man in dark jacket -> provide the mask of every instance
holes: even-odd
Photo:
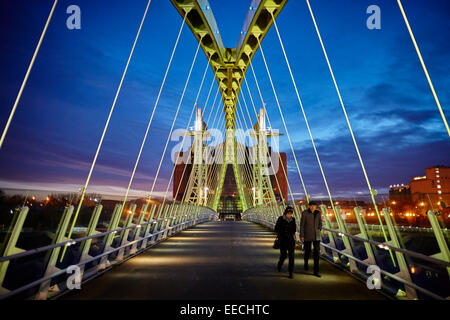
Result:
[[[321,277],[319,273],[319,265],[320,245],[322,225],[321,212],[317,208],[317,203],[311,201],[307,210],[303,211],[300,223],[300,238],[304,245],[304,269],[308,271],[308,263],[309,257],[311,253],[311,244],[314,248],[313,257],[314,255],[314,276]]]
[[[293,278],[294,261],[294,257],[295,241],[294,237],[296,230],[296,224],[295,219],[293,216],[293,208],[289,206],[285,210],[283,216],[280,216],[277,221],[275,227],[275,232],[277,233],[280,246],[280,256],[277,267],[278,271],[280,272],[285,259],[289,254],[289,278]]]

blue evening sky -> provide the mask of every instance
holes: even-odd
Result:
[[[0,155],[0,188],[33,190],[74,191],[83,185],[145,7],[148,0],[121,1],[117,0],[60,0],[31,74]],[[412,175],[423,175],[426,166],[450,165],[450,142],[396,2],[391,0],[310,0],[316,17],[373,186],[384,193],[390,184],[408,183]],[[126,186],[182,20],[169,0],[153,0],[119,97],[88,191],[120,195]],[[340,196],[367,193],[367,189],[337,96],[305,1],[290,0],[279,16],[277,21],[333,195]],[[2,0],[0,4],[0,128],[3,129],[53,1]],[[406,0],[403,4],[444,110],[449,118],[450,85],[450,3],[446,1]],[[197,44],[189,29],[185,27],[170,70],[133,185],[134,195],[143,195],[150,189]],[[271,29],[262,44],[308,190],[313,197],[323,195],[325,190],[275,30]],[[250,0],[210,0],[225,46],[232,47],[236,45]],[[199,52],[175,128],[185,128],[207,61],[204,54]],[[273,127],[285,132],[259,51],[253,62]],[[302,191],[287,139],[284,135],[280,142],[282,151],[287,151],[289,178],[295,194]],[[366,8],[373,3],[381,8],[381,30],[366,29]],[[81,7],[81,30],[68,30],[66,8],[73,3]],[[158,192],[165,190],[173,165],[168,152],[157,185]],[[202,109],[213,75],[209,68],[199,102]],[[249,72],[248,79],[255,102],[260,102],[253,78]],[[209,114],[212,97],[205,113]]]

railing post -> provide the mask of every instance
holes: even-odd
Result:
[[[59,224],[53,238],[52,244],[63,242],[69,240],[66,236],[67,229],[73,213],[74,207],[72,206],[67,206],[64,210]],[[44,275],[47,276],[60,270],[56,266],[57,261],[58,257],[61,247],[56,247],[47,252],[45,260],[46,264]],[[45,300],[48,298],[49,292],[56,293],[60,291],[57,285],[50,289],[51,279],[40,284],[39,290],[35,297],[36,300]]]
[[[157,225],[158,227],[157,231],[162,233],[159,233],[156,238],[157,241],[159,241],[163,240],[165,232],[161,232],[164,230],[164,226],[166,222],[168,211],[170,207],[169,203],[168,205],[167,203],[162,210],[161,213],[162,211],[161,219],[158,215],[158,220],[160,220]]]
[[[324,223],[327,229],[332,229],[331,224],[331,223],[328,218],[327,213],[327,206],[322,204],[320,207],[322,214]],[[328,236],[330,243],[330,245],[336,249],[337,249],[336,243],[335,236],[333,232],[328,232]],[[340,258],[338,254],[333,250],[332,249],[332,253],[333,261],[336,263]],[[321,247],[322,251],[322,253],[326,254],[325,248]]]
[[[148,221],[146,222],[148,222],[144,230],[144,238],[141,247],[141,249],[146,248],[149,241],[149,239],[153,239],[155,237],[151,237],[147,238],[150,234],[154,223],[153,222],[156,212],[157,204],[153,204],[151,210],[149,214]]]
[[[133,241],[135,241],[143,238],[140,236],[141,232],[142,224],[147,213],[148,203],[146,203],[142,206],[140,214],[137,221],[137,227],[136,227],[133,239]],[[131,248],[130,250],[130,254],[135,254],[137,251],[138,242],[134,242],[136,243],[133,243]]]
[[[182,217],[181,214],[180,208],[180,204],[175,204],[175,217],[176,217],[174,222],[175,230],[174,228],[173,233],[177,233],[181,228],[181,226],[179,225],[181,222]]]
[[[107,231],[110,231],[116,229],[120,221],[122,210],[122,205],[120,204],[116,204],[115,208],[112,215],[110,222],[108,226]],[[103,253],[111,249],[111,245],[113,241],[116,234],[116,232],[113,232],[106,235],[106,239],[104,239],[104,245],[103,249],[101,253]],[[110,265],[110,263],[108,259],[108,256],[103,256],[98,266],[97,267],[97,271],[103,270],[104,269]]]
[[[127,217],[125,221],[124,228],[126,228],[131,227],[133,223],[133,219],[136,207],[136,204],[132,204],[129,211],[127,213]],[[131,230],[132,229],[125,229],[127,230],[122,230],[121,234],[121,238],[118,246],[122,246],[128,243],[128,236]],[[114,261],[119,262],[123,260],[124,253],[126,248],[121,248],[118,252],[116,257]]]
[[[343,233],[348,233],[348,231],[345,224],[344,223],[340,214],[341,210],[340,206],[334,206],[335,210],[334,212],[336,221],[338,225],[338,229]],[[344,243],[345,248],[344,252],[350,255],[354,256],[353,249],[352,249],[350,241],[348,237],[344,235],[341,236],[341,237]],[[354,260],[353,259],[349,259],[348,258],[349,262],[350,271],[354,273],[359,271]]]
[[[182,217],[183,225],[181,226],[181,230],[185,230],[186,229],[186,225],[188,221],[188,217],[189,218],[186,204],[182,204]]]
[[[436,239],[440,250],[440,252],[432,256],[432,257],[443,260],[447,262],[450,262],[450,254],[448,246],[445,238],[436,216],[435,212],[432,210],[427,211],[427,215],[429,219]],[[447,268],[450,277],[450,268],[448,267]]]
[[[160,235],[158,234],[156,234],[159,230],[161,224],[161,220],[163,217],[163,212],[165,209],[166,204],[165,203],[161,203],[158,207],[156,211],[156,216],[154,216],[154,220],[153,225],[151,229],[151,233],[157,235],[154,235],[151,239],[151,244],[155,244],[160,237]]]
[[[173,214],[174,203],[173,203],[168,206],[167,215],[165,218],[164,224],[164,231],[162,239],[166,239],[170,234],[170,230]]]
[[[364,219],[362,215],[365,211],[360,207],[358,206],[354,208],[354,210],[355,216],[360,230],[360,234],[356,235],[364,239],[369,240],[369,236],[366,228],[366,224]],[[371,265],[375,265],[376,263],[374,255],[372,248],[370,244],[366,242],[364,242],[364,246],[368,257],[366,261],[363,261],[368,263]]]
[[[5,237],[5,248],[1,256],[7,256],[26,251],[16,247],[17,241],[19,237],[29,210],[29,208],[25,206],[20,209],[21,210],[16,212],[15,217],[11,223],[8,234],[6,235],[7,239]],[[10,261],[9,260],[0,263],[0,293],[4,294],[10,291],[3,287],[3,284]]]
[[[191,205],[191,209],[193,214],[193,221],[191,227],[195,226],[197,222],[198,214],[197,207],[193,205]]]
[[[383,214],[388,230],[391,240],[386,243],[390,245],[401,249],[400,241],[398,236],[396,232],[390,216],[390,210],[386,208],[382,209]],[[410,282],[412,282],[409,270],[404,254],[400,252],[396,251],[395,252],[400,271],[395,275],[397,275]],[[410,299],[417,299],[417,293],[414,288],[410,287],[405,284],[406,296]],[[396,293],[399,298],[405,294],[400,290]]]
[[[98,222],[103,206],[100,204],[95,207],[89,223],[86,236],[92,236],[98,233],[96,229]],[[88,239],[84,241],[83,241],[80,246],[80,262],[82,262],[90,258],[89,251],[91,246],[92,240],[93,239]],[[81,273],[82,277],[85,272],[85,265],[81,265],[80,268]],[[96,271],[94,267],[94,272],[97,272]]]

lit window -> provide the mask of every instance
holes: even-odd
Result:
[[[438,190],[438,194],[441,194],[443,192],[440,190]]]
[[[441,189],[441,185],[437,185],[437,188],[440,189]]]

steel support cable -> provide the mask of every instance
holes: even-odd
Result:
[[[247,185],[248,183],[249,185],[249,177],[248,170],[246,170],[245,165],[242,174],[242,182]],[[241,153],[239,154],[243,157],[244,152],[243,151],[243,146],[241,145],[242,146],[237,146],[237,153]],[[242,123],[237,115],[236,118],[237,123],[242,127],[243,130]],[[247,201],[246,197],[247,198],[243,187],[241,182],[243,196],[245,199],[245,201]],[[244,134],[240,133],[240,136],[243,137],[243,135]],[[236,154],[236,157],[238,157],[238,154]],[[238,169],[238,175],[240,172],[239,171]]]
[[[216,143],[214,155],[213,162],[212,161],[213,168],[208,174],[207,180],[207,184],[210,184],[212,188],[212,180],[215,175],[217,172],[218,168],[222,166],[224,164],[220,164],[220,165],[216,163],[216,160],[218,156],[217,149],[217,145]],[[224,118],[222,118],[219,122],[217,126],[219,129],[220,127],[220,132],[222,132],[221,129],[225,124]],[[213,123],[213,127],[215,125],[217,113],[220,108],[218,107],[221,105],[220,101],[219,101]],[[208,154],[207,163],[209,163],[210,156],[209,152]],[[215,189],[217,186],[218,180],[213,188]]]
[[[368,187],[373,205],[375,210],[386,242],[388,241],[387,237],[380,215],[374,196],[375,190],[372,189],[359,149],[359,148],[354,135],[347,113],[342,97],[330,63],[318,26],[315,19],[314,14],[310,5],[309,0],[306,0],[309,9],[315,28],[317,35],[321,45],[323,53],[327,63],[333,82],[341,105],[354,145],[365,179]],[[390,250],[391,256],[392,258],[392,253]]]
[[[214,152],[213,160],[212,164],[213,168],[209,173],[208,171],[207,181],[207,185],[211,186],[210,190],[214,190],[216,189],[219,182],[219,179],[217,179],[213,187],[213,176],[214,178],[218,170],[222,167],[223,163],[217,164],[217,158],[222,154],[219,152],[217,152],[217,144],[216,144]],[[222,127],[226,126],[225,125],[225,118],[221,118],[218,123],[217,127],[220,128],[219,131],[222,132]],[[219,101],[213,123],[213,127],[214,126],[216,121],[216,117],[221,105],[221,101],[219,99]],[[207,203],[209,203],[212,193],[207,194]],[[207,163],[209,163],[210,155],[208,152],[208,159]],[[221,150],[219,147],[219,151]]]
[[[167,139],[165,145],[157,170],[155,177],[153,181],[151,189],[148,198],[149,202],[150,201],[153,193],[156,182],[158,178],[159,174],[167,149],[173,130],[181,105],[183,101],[186,90],[190,79],[191,75],[198,53],[200,46],[200,42],[199,42],[187,77],[177,108]],[[195,109],[195,105],[194,103],[194,107]]]
[[[216,99],[219,91],[219,86],[218,86],[211,108],[209,112],[209,116],[210,115],[215,104]],[[207,104],[209,99],[210,91],[208,94],[208,98],[206,102],[205,103],[205,110],[203,111],[206,111]],[[212,89],[214,83],[215,77],[213,77],[212,83],[210,89]],[[217,69],[216,70],[217,72]]]
[[[107,130],[109,126],[109,123],[117,101],[120,92],[132,57],[134,53],[135,48],[140,35],[142,27],[146,18],[151,1],[149,0],[148,2],[138,30],[124,70],[118,87],[111,107],[99,142],[84,186],[81,190],[81,195],[80,200],[71,225],[67,237],[70,239],[74,228],[81,208],[85,197],[85,193],[90,181],[91,176],[97,160]],[[65,246],[62,253],[60,262],[64,257],[67,246]]]
[[[239,97],[238,100],[238,106],[241,112],[244,123],[247,130],[248,132],[249,128],[245,119],[243,109],[241,103],[240,105]],[[281,194],[281,190],[280,185],[276,174],[274,171],[274,175],[282,201],[284,204],[284,200]],[[251,122],[251,118],[249,113],[248,108],[245,102],[245,99],[243,99],[247,112],[247,114],[250,120],[250,124]],[[267,149],[267,155],[269,158],[271,162],[272,160],[270,156],[268,148]],[[276,205],[277,201],[275,196],[274,202]],[[243,98],[243,95],[242,96]],[[270,180],[270,177],[269,178]]]
[[[148,136],[149,130],[153,120],[155,112],[157,108],[160,98],[163,89],[165,84],[168,73],[170,69],[173,58],[178,45],[179,40],[185,23],[186,16],[185,14],[181,25],[170,57],[169,62],[164,75],[154,106],[150,117],[148,123],[138,154],[129,182],[122,204],[122,212],[127,200],[128,196],[134,177],[138,165],[141,157],[142,152]]]
[[[283,42],[281,38],[277,24],[272,11],[271,14],[274,25],[280,44],[290,75],[296,94],[302,113],[312,144],[318,164],[322,175],[323,179],[330,201],[334,213],[335,210],[332,197],[324,171],[322,165],[316,146],[309,124],[303,105],[302,101],[299,94],[298,90],[291,68],[284,46]]]
[[[288,189],[288,191],[291,197],[293,203],[295,206],[295,201],[288,177],[287,176],[287,171],[285,167],[283,162],[281,160],[281,165],[283,172],[285,178],[287,183]],[[251,62],[250,61],[250,65],[252,72],[259,94],[262,104],[265,105],[264,100],[261,93],[256,75],[253,67]],[[253,108],[258,123],[258,117],[252,94],[250,90],[245,76],[244,79],[247,89]],[[267,112],[265,116],[267,119],[268,123],[270,127],[272,127],[270,121],[268,113]],[[286,200],[289,201],[289,199]]]
[[[245,147],[245,142],[244,127],[244,123],[246,123],[244,119],[242,119],[242,117],[239,113],[238,108],[236,108],[235,115],[238,123],[241,129],[241,131],[239,135],[239,137],[243,140],[243,144],[241,144],[241,156],[245,157],[242,151],[243,147]],[[237,140],[236,143],[237,145]]]
[[[215,104],[219,93],[219,89],[220,89],[218,85],[218,88],[217,88],[215,96],[213,101],[211,110],[209,112],[206,123],[209,124],[209,121],[212,113],[214,109]]]
[[[249,172],[252,172],[250,168],[250,163],[247,164],[246,157],[247,152],[245,146],[245,142],[246,138],[243,132],[248,131],[248,127],[247,122],[245,119],[244,114],[242,110],[242,107],[238,97],[237,101],[236,114],[236,116],[239,116],[239,121],[243,131],[241,134],[242,139],[243,137],[244,142],[243,147],[245,148],[244,151],[243,155],[244,163],[244,168],[246,168],[247,174],[247,179],[250,175]],[[241,111],[241,115],[239,115],[239,110]],[[250,181],[253,179],[249,180]]]
[[[241,155],[244,160],[244,164],[243,177],[244,181],[246,178],[246,185],[249,186],[253,185],[252,183],[253,179],[252,172],[250,168],[250,163],[246,164],[245,157],[246,159],[246,157],[245,136],[243,132],[244,132],[244,123],[247,128],[247,126],[245,120],[241,115],[240,116],[237,107],[236,110],[236,118],[238,122],[242,129],[241,136],[243,138],[244,142],[240,149],[241,149]],[[273,200],[276,202],[275,198]],[[250,195],[247,196],[251,197]],[[244,195],[245,197],[245,192]]]
[[[250,126],[252,124],[252,120],[250,114],[243,92],[241,93],[242,99],[250,122]],[[282,196],[281,191],[280,185],[277,176],[275,172],[274,175],[277,183],[278,189],[280,193],[280,197],[284,205],[285,201]],[[243,114],[242,106],[239,101],[239,97],[238,99],[238,103],[242,113]],[[269,151],[267,148],[267,156],[272,160],[270,157]],[[254,107],[255,111],[255,113],[257,120],[256,120],[258,123],[257,113],[256,115],[256,110]],[[250,128],[252,128],[251,126]],[[282,162],[281,160],[280,162]]]
[[[249,124],[251,129],[253,129],[252,124],[253,126],[252,118],[249,111],[248,106],[245,99],[244,94],[241,92],[242,99],[244,104],[248,120],[249,120]],[[240,106],[241,108],[242,110],[243,109],[242,106]],[[238,97],[238,101],[239,103],[239,99]],[[242,112],[243,114],[243,111],[241,110]],[[258,120],[257,118],[256,121]]]
[[[416,41],[405,12],[402,5],[401,0],[397,0],[397,2],[401,12],[409,33],[414,46],[421,64],[434,98],[445,127],[450,138],[450,129],[445,116],[442,108],[440,104],[440,102],[436,93],[427,69]]]
[[[264,63],[270,82],[275,98],[281,117],[286,133],[294,159],[296,166],[302,185],[305,195],[306,201],[308,201],[309,197],[306,188],[298,163],[292,143],[289,132],[286,125],[284,117],[278,98],[272,79],[265,56],[263,50],[262,46],[258,37],[257,38],[259,45],[261,54],[263,58]]]
[[[245,159],[245,154],[243,150],[243,148],[245,145],[245,137],[242,132],[243,130],[244,128],[241,121],[240,116],[236,108],[236,121],[238,125],[242,128],[242,131],[240,133],[239,137],[244,138],[244,145],[238,146],[237,147],[239,148],[237,148],[240,152],[241,157]],[[244,174],[246,171],[247,175],[247,184],[249,181],[249,177],[248,179],[249,173],[248,175],[249,169],[244,166]],[[243,178],[245,179],[245,177],[243,174]],[[238,156],[237,153],[236,156]],[[237,146],[237,143],[236,144]],[[246,169],[248,170],[245,170]]]
[[[217,105],[215,115],[212,124],[212,128],[214,128],[219,109],[220,109],[221,102],[219,99],[219,103]],[[209,151],[207,155],[206,163],[208,166],[211,157]],[[207,181],[210,181],[210,177],[213,173],[212,171],[209,175],[208,173]],[[214,156],[214,162],[212,163],[215,163],[216,159],[216,152]],[[209,119],[207,122],[209,128]],[[217,123],[220,124],[220,123],[221,122]]]
[[[15,101],[5,126],[2,133],[0,140],[0,149],[1,149],[6,136],[18,105],[20,101],[25,87],[37,56],[44,38],[51,20],[57,4],[59,0],[55,0],[52,7],[47,19],[46,23],[42,32],[40,38],[36,47],[33,55],[22,83]]]
[[[217,164],[216,161],[217,157],[221,155],[221,153],[217,151],[217,144],[216,144],[213,161],[214,166],[212,172],[209,173],[208,179],[209,183],[213,189],[215,191],[218,185],[219,181],[219,179],[217,178],[213,188],[213,178],[216,174],[220,167],[220,169],[221,169],[223,165],[223,161],[222,160],[220,164]],[[221,133],[222,131],[222,127],[226,126],[225,125],[225,118],[222,118],[219,122],[217,126],[219,129]],[[208,204],[212,196],[211,192],[208,196]],[[220,147],[218,150],[221,151]]]

